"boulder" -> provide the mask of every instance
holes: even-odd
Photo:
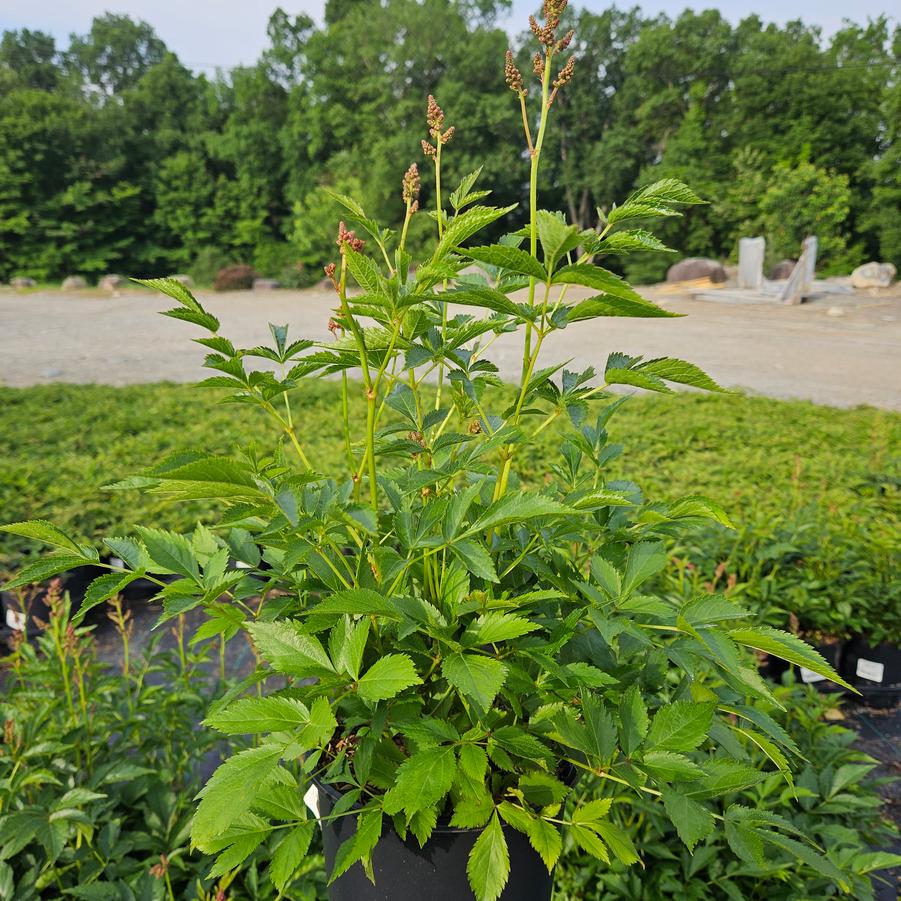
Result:
[[[706,258],[684,258],[669,268],[665,280],[670,283],[688,281],[705,278],[716,283],[721,283],[727,281],[727,276],[723,266],[715,260]]]
[[[190,275],[184,274],[175,274],[170,276],[171,279],[185,286],[190,288],[194,285],[194,281]]]
[[[109,274],[102,277],[98,283],[98,288],[105,291],[112,292],[118,291],[126,286],[126,279],[119,275],[115,274]]]
[[[785,280],[789,278],[794,270],[797,261],[789,259],[783,259],[774,265],[770,271],[769,275],[769,279],[773,281]]]
[[[280,288],[281,286],[277,280],[268,278],[255,278],[252,286],[254,291],[259,291],[274,290]]]
[[[330,278],[325,278],[316,283],[315,289],[319,291],[334,293],[335,289],[334,285]]]
[[[70,276],[64,279],[61,285],[61,290],[66,291],[83,289],[87,287],[87,282],[85,278],[76,275],[74,276]]]
[[[256,274],[250,265],[242,264],[235,264],[224,267],[218,271],[214,281],[214,291],[247,290],[252,288]]]
[[[36,285],[36,281],[29,277],[15,277],[10,280],[10,286],[14,288],[19,288],[19,289],[35,287]]]
[[[896,267],[890,263],[869,262],[856,268],[851,275],[851,283],[854,288],[862,289],[867,288],[885,288],[890,287],[897,273]]]

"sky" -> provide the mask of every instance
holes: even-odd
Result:
[[[25,27],[48,32],[57,37],[57,44],[66,47],[70,33],[86,33],[93,17],[108,11],[127,14],[149,22],[168,46],[191,68],[207,71],[255,62],[266,43],[265,27],[270,13],[279,4],[290,14],[305,12],[319,21],[323,5],[321,0],[139,0],[0,0],[0,31]],[[733,23],[755,12],[765,20],[779,23],[798,18],[821,27],[827,35],[838,29],[849,14],[858,23],[885,13],[895,5],[889,0],[857,0],[853,5],[844,0],[722,0],[692,3],[681,0],[646,0],[637,3],[624,0],[617,5],[625,7],[639,5],[646,14],[666,13],[673,17],[687,7],[697,9],[718,7]],[[515,34],[524,27],[528,13],[539,5],[539,0],[514,0],[514,13],[501,24]],[[599,10],[611,5],[611,0],[572,0],[583,7]]]

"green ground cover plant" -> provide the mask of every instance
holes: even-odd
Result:
[[[771,625],[785,625],[789,611],[800,615],[808,633],[843,637],[854,630],[901,641],[895,598],[901,464],[893,449],[901,445],[901,416],[870,408],[839,410],[807,403],[751,397],[681,394],[674,397],[632,396],[609,427],[612,442],[629,450],[610,464],[616,478],[631,479],[641,472],[647,496],[667,502],[684,493],[706,493],[726,501],[737,529],[703,528],[673,545],[665,590],[695,592],[710,584],[761,611]],[[40,518],[55,521],[84,540],[123,532],[132,521],[151,521],[184,532],[205,516],[209,505],[196,501],[173,505],[156,496],[133,491],[103,492],[101,486],[140,468],[146,460],[203,448],[226,454],[271,432],[258,410],[216,404],[216,389],[211,389],[201,417],[193,414],[197,393],[189,386],[161,384],[116,388],[62,385],[0,390],[0,430],[6,439],[0,449],[0,504],[20,519]],[[342,402],[339,382],[323,381],[305,387],[302,398],[289,395],[300,412],[312,454],[323,461],[326,473],[340,458],[341,430],[329,412]],[[538,485],[563,433],[559,420],[544,431],[523,459],[523,483]],[[32,541],[0,534],[0,570],[10,574],[36,551]],[[359,391],[351,391],[352,415],[364,409]]]

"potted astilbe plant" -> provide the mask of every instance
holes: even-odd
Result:
[[[184,285],[169,279],[146,280],[179,304],[167,314],[204,328],[210,386],[225,390],[227,401],[262,407],[281,431],[279,442],[227,458],[184,453],[124,483],[178,499],[215,499],[225,513],[190,536],[139,525],[134,538],[106,538],[107,548],[125,563],[90,585],[83,611],[144,576],[159,580],[165,619],[199,606],[210,615],[201,636],[248,634],[261,660],[254,677],[211,709],[206,722],[223,733],[256,735],[256,744],[224,761],[202,790],[191,829],[194,846],[217,857],[215,873],[232,870],[268,836],[281,835],[268,875],[283,890],[321,825],[334,898],[547,899],[565,833],[596,858],[634,864],[640,856],[622,825],[633,799],[655,799],[689,848],[717,828],[752,857],[769,843],[813,859],[817,854],[782,820],[716,800],[760,777],[743,759],[746,748],[758,747],[788,779],[792,741],[748,699],[771,697],[746,648],[774,654],[840,681],[815,651],[789,634],[754,626],[744,609],[716,594],[676,602],[644,594],[646,583],[665,566],[664,538],[701,519],[729,520],[713,501],[693,495],[670,503],[646,503],[636,485],[608,480],[607,424],[622,402],[607,391],[613,384],[669,392],[668,382],[721,390],[690,362],[610,354],[601,373],[541,365],[542,346],[551,334],[603,316],[668,317],[595,261],[599,255],[660,247],[648,232],[629,227],[700,201],[688,188],[670,179],[647,186],[602,217],[598,230],[582,231],[537,204],[538,171],[554,99],[573,75],[573,59],[563,60],[573,34],[556,34],[566,0],[546,0],[534,68],[540,82],[537,110],[509,53],[505,77],[521,108],[531,176],[526,224],[494,244],[479,243],[478,233],[516,209],[487,205],[475,172],[445,198],[440,171],[453,131],[431,97],[423,148],[435,175],[435,243],[415,262],[405,246],[410,218],[417,214],[420,174],[413,165],[402,179],[403,225],[398,235],[380,227],[351,198],[336,197],[364,238],[340,225],[337,262],[326,268],[338,294],[329,343],[290,339],[285,327],[272,326],[272,346],[237,349]],[[304,446],[303,389],[308,380],[333,375],[341,378],[343,459],[311,460]],[[96,551],[42,521],[7,525],[6,530],[54,544],[55,553],[31,565],[13,584],[24,584],[99,559]],[[527,488],[517,473],[537,437],[554,423],[567,425],[545,485]],[[522,335],[522,368],[517,384],[504,387],[487,353],[496,336]],[[610,792],[582,797],[577,777],[588,771]],[[589,288],[589,299],[570,301],[571,285]],[[352,415],[357,391],[365,398],[365,419]]]

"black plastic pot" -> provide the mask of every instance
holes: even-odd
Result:
[[[456,829],[439,822],[423,849],[412,835],[405,841],[391,828],[384,832],[373,853],[374,886],[366,876],[360,864],[355,864],[328,888],[329,901],[467,901],[474,897],[466,875],[467,858],[481,830]],[[505,825],[504,830],[510,857],[510,878],[500,897],[501,901],[550,901],[553,881],[540,857],[532,848],[524,835]],[[344,816],[321,823],[327,872],[331,873],[337,851],[341,844],[356,831],[356,816]],[[341,796],[335,789],[317,782],[320,816],[327,816]]]
[[[901,700],[901,649],[894,645],[885,643],[873,646],[864,637],[856,637],[847,643],[842,656],[842,676],[860,692],[865,702],[874,706],[891,706]]]
[[[843,693],[847,689],[827,679],[823,679],[817,675],[796,666],[794,670],[796,679],[800,682],[812,684],[820,691],[830,693]],[[816,649],[832,667],[835,671],[841,674],[841,666],[844,650],[842,642],[837,641],[833,643],[816,645]]]
[[[780,682],[783,674],[790,668],[790,664],[781,659],[765,653],[758,655],[758,669],[761,675],[775,682]]]

